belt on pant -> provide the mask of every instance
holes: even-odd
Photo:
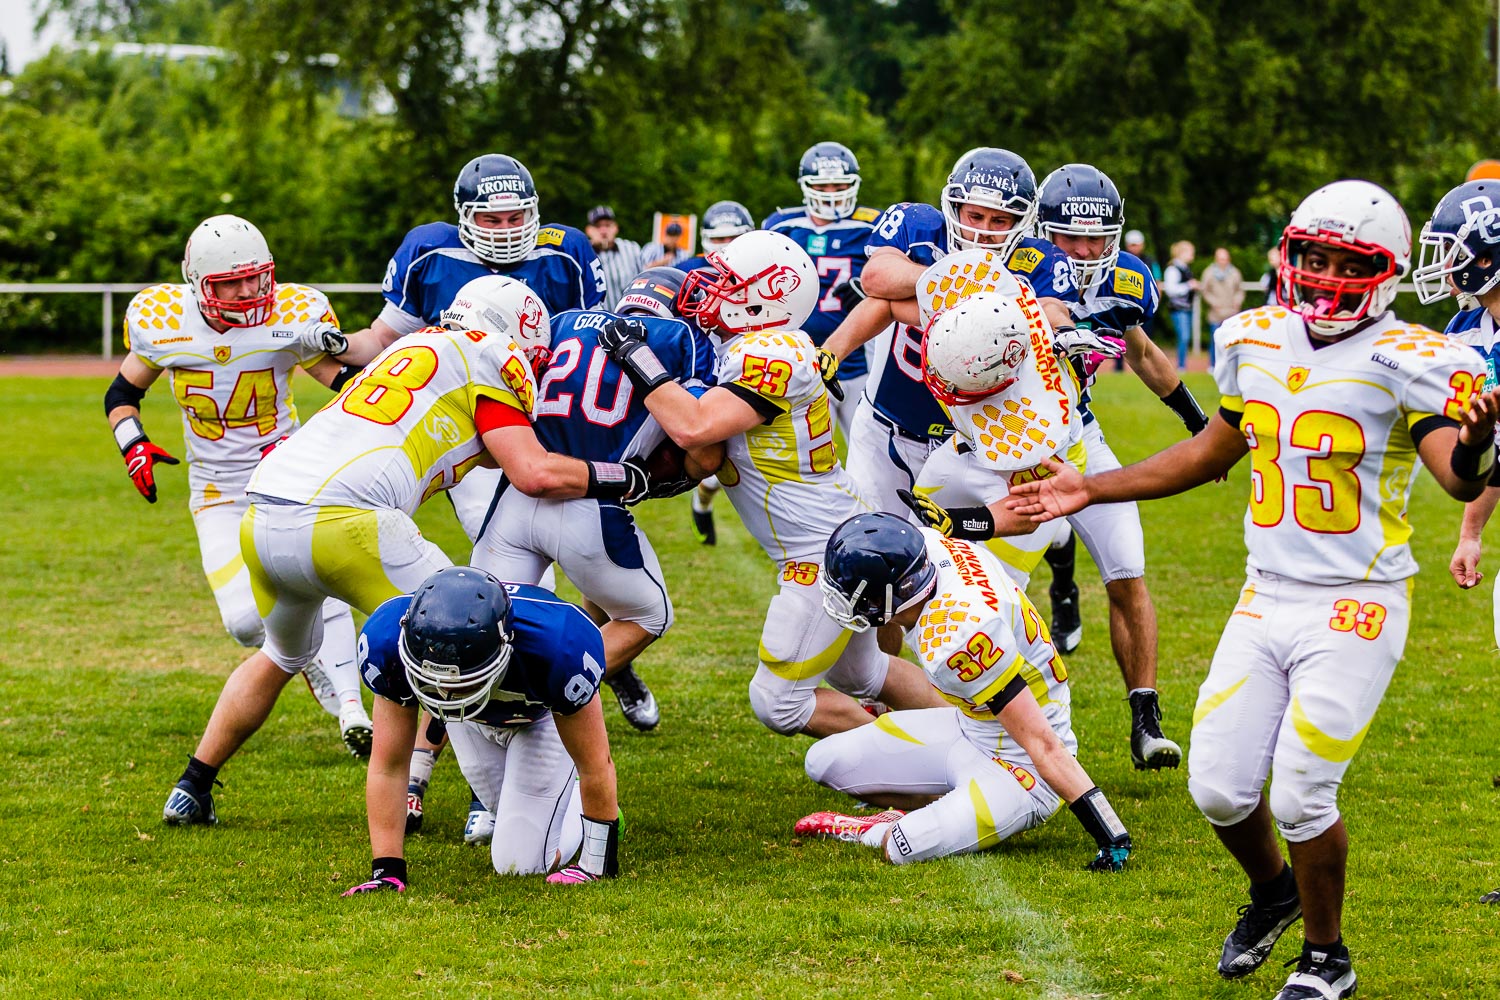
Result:
[[[929,444],[936,440],[943,440],[939,438],[933,438],[929,436],[916,434],[906,429],[884,414],[872,407],[871,412],[877,422],[881,424],[902,438],[923,444]]]

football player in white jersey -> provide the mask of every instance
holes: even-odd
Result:
[[[149,503],[157,500],[154,465],[179,463],[147,437],[138,409],[146,391],[166,372],[182,413],[185,454],[189,467],[190,507],[199,541],[202,564],[228,633],[243,646],[259,647],[264,635],[239,547],[238,523],[249,504],[244,490],[262,454],[299,427],[291,387],[291,371],[300,366],[325,385],[334,385],[342,366],[328,357],[324,337],[338,332],[337,320],[325,296],[315,288],[275,281],[274,261],[263,235],[250,222],[229,214],[205,219],[190,235],[182,266],[186,284],[158,284],[142,290],[132,300],[125,317],[126,358],[104,397],[107,418],[136,488]],[[362,704],[355,655],[355,632],[348,606],[331,599],[324,604],[325,639],[316,662],[308,665],[308,684],[325,709],[340,721],[342,739],[353,754],[367,758],[371,743],[371,722]]]
[[[600,332],[599,340],[643,394],[647,408],[676,443],[689,448],[725,442],[727,457],[717,475],[744,523],[777,567],[781,588],[768,607],[750,699],[756,717],[776,733],[824,736],[874,721],[855,699],[876,697],[890,707],[928,707],[940,703],[916,666],[880,652],[872,633],[852,633],[823,616],[817,587],[826,539],[839,522],[870,508],[838,460],[829,401],[810,339],[799,330],[819,296],[817,272],[806,253],[783,234],[755,230],[709,256],[711,267],[691,272],[679,296],[679,309],[722,342],[716,386],[697,398],[672,379],[646,343],[623,326]]]
[[[1449,495],[1466,502],[1480,495],[1495,466],[1494,428],[1500,393],[1481,391],[1485,363],[1471,347],[1394,317],[1388,310],[1412,256],[1410,226],[1396,199],[1374,184],[1351,180],[1327,184],[1302,201],[1283,234],[1279,290],[1288,307],[1269,306],[1242,313],[1222,325],[1216,335],[1221,406],[1205,431],[1135,465],[1086,477],[1053,462],[1054,477],[1014,487],[1006,506],[1039,521],[1065,516],[1091,504],[1170,496],[1223,475],[1248,452],[1253,488],[1246,516],[1247,579],[1199,693],[1188,758],[1190,794],[1251,881],[1250,901],[1225,941],[1218,969],[1226,979],[1247,975],[1267,958],[1280,934],[1301,914],[1306,943],[1277,1000],[1330,1000],[1353,995],[1357,980],[1340,930],[1349,838],[1337,807],[1338,786],[1369,727],[1405,645],[1414,573],[1406,509],[1412,479],[1424,464]],[[1278,847],[1276,830],[1289,842],[1290,867]]]
[[[896,514],[857,514],[834,532],[827,545],[822,582],[826,614],[856,632],[889,623],[900,628],[931,683],[951,707],[885,713],[874,724],[824,738],[809,748],[804,766],[812,780],[872,803],[896,808],[867,817],[824,812],[807,815],[794,826],[796,835],[833,837],[877,848],[889,862],[901,864],[987,849],[1050,818],[1065,802],[1095,840],[1097,852],[1087,869],[1119,872],[1131,852],[1131,838],[1104,795],[1076,760],[1077,742],[1071,728],[1067,671],[1040,614],[992,554],[979,546],[915,526]]]
[[[532,496],[632,499],[647,491],[645,472],[629,463],[588,463],[544,451],[528,421],[537,397],[535,375],[527,353],[545,350],[549,337],[548,316],[537,295],[515,279],[488,275],[465,286],[458,296],[474,303],[461,329],[428,328],[402,338],[384,351],[300,431],[263,460],[247,487],[251,504],[240,526],[241,549],[267,635],[263,647],[240,665],[229,678],[195,752],[164,807],[164,821],[173,825],[216,822],[211,790],[220,767],[264,723],[285,683],[305,667],[322,638],[319,608],[326,597],[336,597],[368,614],[384,601],[413,589],[450,560],[422,535],[410,517],[423,502],[458,483],[469,470],[489,461],[504,470],[514,487]]]

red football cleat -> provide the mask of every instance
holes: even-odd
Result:
[[[794,836],[832,838],[849,842],[859,842],[864,834],[872,827],[878,824],[895,822],[905,815],[903,810],[890,809],[868,816],[859,816],[828,812],[817,812],[804,817],[794,825]]]

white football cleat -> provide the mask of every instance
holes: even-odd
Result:
[[[302,676],[309,689],[325,712],[337,719],[340,715],[341,705],[338,693],[331,681],[318,663],[314,662],[307,665],[302,672]]]
[[[373,740],[373,724],[361,703],[357,701],[345,702],[340,708],[339,713],[341,736],[346,747],[352,755],[362,760],[368,760],[371,755]]]
[[[464,831],[464,842],[470,844],[487,844],[492,840],[495,828],[495,815],[476,800],[471,803]]]

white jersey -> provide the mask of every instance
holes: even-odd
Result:
[[[161,284],[144,289],[132,299],[125,316],[125,347],[151,369],[168,371],[173,393],[183,415],[185,457],[190,464],[204,464],[222,471],[242,470],[247,475],[260,459],[263,448],[297,429],[298,419],[290,383],[292,368],[309,366],[325,356],[323,352],[300,344],[298,334],[313,323],[338,322],[324,294],[305,285],[278,283],[274,311],[264,325],[216,332],[202,317],[187,285]]]
[[[1420,465],[1412,430],[1433,416],[1457,420],[1472,392],[1484,383],[1484,361],[1470,346],[1386,314],[1353,336],[1315,348],[1299,315],[1280,307],[1268,306],[1237,314],[1220,326],[1216,336],[1218,359],[1215,375],[1226,412],[1236,416],[1250,448],[1252,491],[1244,523],[1249,568],[1312,584],[1403,580],[1418,572],[1408,542],[1412,530],[1406,517],[1409,492]]]
[[[921,528],[929,557],[939,571],[934,594],[913,628],[906,634],[906,641],[939,694],[963,712],[965,733],[977,743],[1009,758],[1026,753],[1002,728],[988,704],[1019,676],[1034,695],[1055,733],[1074,754],[1078,745],[1072,731],[1067,668],[1052,643],[1045,620],[992,553],[984,547]]]
[[[847,518],[872,509],[838,459],[834,442],[834,426],[826,389],[820,375],[813,343],[803,332],[766,330],[747,333],[728,341],[719,352],[717,384],[743,397],[763,413],[775,411],[768,420],[726,441],[726,462],[717,475],[746,527],[774,561],[821,559],[829,536]]]
[[[249,485],[249,492],[309,505],[399,509],[411,514],[430,497],[455,485],[486,453],[476,428],[475,413],[480,399],[490,399],[530,415],[536,398],[535,374],[510,337],[426,328],[402,338],[379,355],[294,437],[271,453],[260,465]]]

